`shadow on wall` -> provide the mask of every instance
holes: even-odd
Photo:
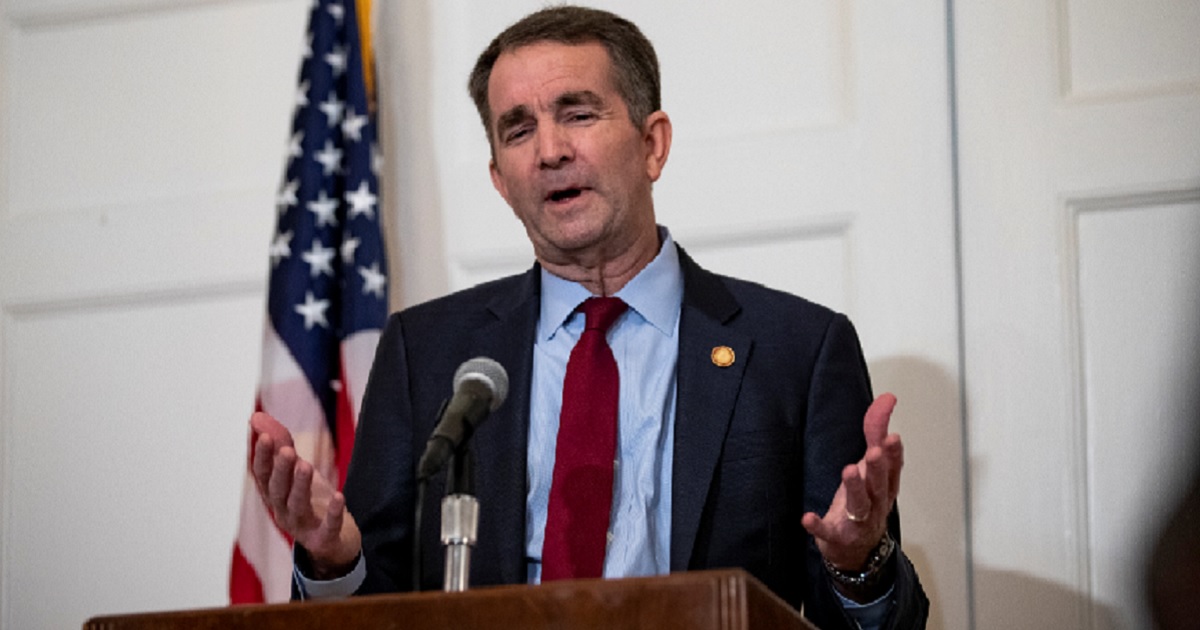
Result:
[[[899,400],[890,429],[902,435],[905,446],[905,461],[899,503],[902,519],[902,547],[917,569],[931,606],[928,626],[930,630],[955,630],[969,627],[967,579],[962,425],[957,377],[941,366],[920,358],[898,355],[870,362],[870,370],[875,393],[893,392]]]
[[[1186,489],[1165,523],[1157,533],[1156,543],[1147,568],[1147,592],[1152,616],[1156,625],[1164,630],[1183,630],[1200,626],[1197,603],[1200,598],[1200,463],[1195,463],[1196,454],[1200,453],[1200,430],[1193,428],[1193,438],[1185,443],[1193,462],[1189,477],[1182,480],[1181,487]],[[1200,348],[1192,358],[1189,383],[1192,399],[1192,427],[1200,427]]]
[[[1057,630],[1076,628],[1090,628],[1094,630],[1117,630],[1118,617],[1111,607],[1093,601],[1086,595],[1055,582],[1039,578],[1025,573],[978,567],[975,572],[974,580],[979,591],[989,593],[989,597],[979,602],[978,618],[1011,620],[1010,628]],[[1007,606],[1005,610],[986,610],[985,606]],[[1090,623],[1086,620],[1090,610],[1093,617]]]

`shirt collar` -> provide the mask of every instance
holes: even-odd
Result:
[[[620,298],[650,324],[664,335],[671,336],[675,331],[683,296],[683,279],[677,249],[667,228],[658,226],[659,234],[662,244],[656,257],[620,290],[614,296]],[[555,276],[542,267],[541,272],[541,307],[537,335],[540,340],[550,339],[568,320],[580,303],[593,295],[580,284]]]

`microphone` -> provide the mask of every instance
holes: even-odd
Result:
[[[426,479],[440,470],[456,449],[468,440],[490,411],[496,410],[506,399],[508,388],[508,378],[504,367],[490,358],[476,357],[461,364],[454,375],[454,394],[444,411],[428,442],[417,468],[417,480]]]

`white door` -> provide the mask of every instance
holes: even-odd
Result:
[[[945,14],[942,3],[765,0],[747,3],[648,2],[611,0],[592,3],[632,19],[656,45],[662,68],[665,109],[673,119],[675,135],[671,158],[654,194],[659,219],[702,265],[803,295],[849,314],[859,329],[877,392],[894,391],[900,398],[895,424],[909,445],[901,500],[905,550],[917,564],[933,603],[932,628],[963,628],[967,623],[963,489]],[[444,0],[381,5],[383,75],[395,80],[383,95],[385,120],[393,120],[391,149],[399,160],[401,217],[436,217],[401,226],[426,235],[411,246],[446,255],[448,274],[436,280],[403,270],[406,296],[421,298],[529,267],[533,258],[521,226],[493,189],[487,174],[487,141],[464,84],[476,56],[501,29],[545,3],[532,0],[500,3]]]
[[[954,2],[959,113],[965,362],[975,614],[977,628],[1148,628],[1141,581],[1147,542],[1179,487],[1180,464],[1194,461],[1190,437],[1200,410],[1187,394],[1196,387],[1200,290],[1200,3],[1190,0],[1059,0],[1055,2]]]

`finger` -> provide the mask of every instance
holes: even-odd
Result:
[[[891,415],[897,402],[896,397],[890,393],[884,393],[875,399],[866,412],[864,418],[864,433],[868,448],[875,446],[881,446],[888,433],[888,427]]]
[[[293,474],[296,458],[295,451],[289,447],[279,448],[273,459],[273,465],[267,491],[268,502],[278,518],[282,516],[279,512],[286,509],[287,498],[290,493],[293,479]]]
[[[885,440],[884,449],[885,455],[889,463],[888,476],[888,488],[889,498],[893,501],[897,498],[900,487],[900,481],[901,473],[904,462],[904,448],[899,434],[892,434]]]
[[[280,446],[294,446],[291,434],[281,423],[265,412],[259,411],[252,414],[250,423],[252,430],[259,435],[259,440],[264,435],[268,435],[273,439],[274,443]]]
[[[260,494],[266,498],[268,483],[270,479],[273,466],[273,460],[275,453],[274,443],[269,435],[262,435],[254,442],[251,461],[251,470]]]
[[[879,447],[871,447],[864,458],[866,474],[864,486],[871,503],[871,508],[878,513],[881,509],[885,513],[891,507],[888,499],[889,489],[889,461],[886,457],[883,449]]]
[[[831,526],[828,524],[814,512],[808,512],[802,516],[801,523],[805,530],[816,539],[829,540],[833,534]]]
[[[342,493],[336,492],[331,499],[327,507],[327,512],[320,528],[321,538],[328,540],[336,539],[340,534],[343,524],[345,509],[345,499]]]
[[[872,503],[865,486],[865,482],[858,467],[854,465],[849,465],[843,470],[842,481],[845,492],[845,510],[847,519],[853,522],[866,521],[871,511]]]
[[[298,460],[295,465],[291,490],[287,499],[287,510],[292,524],[298,527],[302,527],[313,517],[320,519],[322,515],[317,515],[311,502],[313,475],[313,469],[310,463],[303,460]]]

